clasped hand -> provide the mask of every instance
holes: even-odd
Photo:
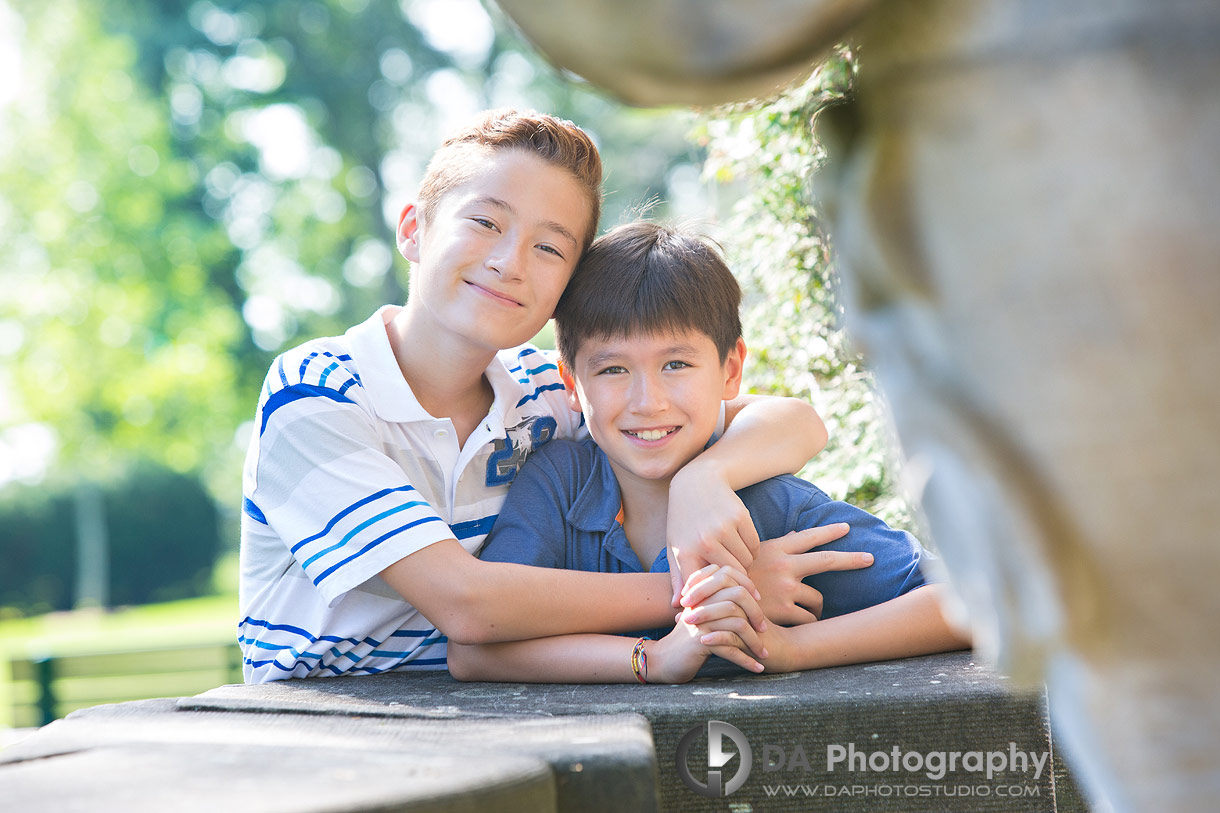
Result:
[[[655,646],[656,682],[679,682],[690,679],[710,654],[715,654],[753,672],[761,672],[767,664],[781,671],[789,660],[786,626],[815,622],[821,616],[822,593],[804,583],[804,578],[818,573],[862,568],[871,565],[873,557],[869,553],[812,550],[844,536],[850,528],[845,522],[795,532],[762,542],[746,573],[731,565],[711,564],[690,573],[676,599],[683,609],[677,616],[675,629]]]

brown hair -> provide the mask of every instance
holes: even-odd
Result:
[[[485,112],[472,122],[450,135],[430,160],[419,190],[419,208],[421,219],[426,221],[448,191],[466,181],[478,168],[482,159],[495,150],[516,149],[528,152],[556,167],[567,171],[582,188],[591,206],[590,222],[580,249],[586,250],[592,242],[600,219],[602,167],[598,150],[588,135],[572,122],[532,111],[522,112],[512,109],[499,109]]]
[[[741,301],[740,287],[715,247],[706,239],[673,226],[641,221],[619,226],[595,240],[578,265],[558,305],[555,316],[557,345],[565,362],[572,365],[584,340],[697,329],[712,338],[723,362],[742,334],[738,309]]]

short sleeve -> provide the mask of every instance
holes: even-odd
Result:
[[[572,486],[572,478],[556,466],[554,458],[565,442],[559,440],[528,459],[517,474],[504,503],[479,555],[484,560],[562,569],[567,566],[566,545],[567,527],[565,516]]]
[[[352,399],[352,390],[295,383],[270,395],[261,408],[256,469],[251,497],[263,519],[286,544],[293,558],[331,606],[343,595],[402,558],[437,541],[455,537],[449,527],[410,481],[401,466],[384,453],[374,425],[375,418]]]

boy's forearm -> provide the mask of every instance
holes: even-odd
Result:
[[[498,681],[564,683],[615,683],[635,681],[631,666],[631,654],[636,638],[608,635],[576,634],[531,640],[475,645],[451,644],[449,648],[449,670],[456,679],[464,681]]]
[[[777,475],[797,472],[825,446],[828,435],[824,424],[813,405],[796,398],[757,396],[746,395],[729,402],[726,407],[727,426],[722,437],[688,465],[717,470],[734,491]]]
[[[452,539],[426,547],[386,568],[380,575],[451,640],[462,643],[488,643],[584,632],[613,633],[668,625],[673,622],[672,589],[668,574],[605,574],[482,561],[471,555]]]
[[[790,628],[788,654],[782,663],[766,663],[768,671],[792,671],[917,656],[966,648],[971,645],[970,639],[956,630],[946,621],[941,608],[939,593],[944,589],[944,585],[928,585],[881,604],[849,614]]]

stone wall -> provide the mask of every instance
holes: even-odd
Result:
[[[1085,811],[1055,749],[1042,692],[1015,690],[964,652],[897,661],[775,676],[715,675],[678,686],[463,684],[442,673],[407,673],[224,686],[198,696],[103,706],[72,714],[0,753],[0,796],[18,809],[116,811],[205,808],[250,811],[427,810],[565,811],[808,810],[885,811]],[[704,797],[691,786],[710,786],[708,721],[728,723],[720,750],[730,755],[721,770],[728,797]],[[954,770],[940,775],[941,756],[959,752]],[[687,735],[686,779],[675,758]],[[833,752],[846,758],[829,765]]]

